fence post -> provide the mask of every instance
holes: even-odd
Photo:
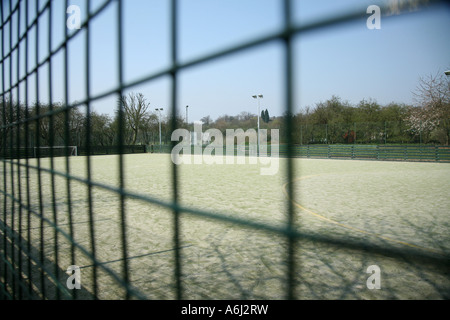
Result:
[[[303,125],[300,125],[300,145],[303,145]]]

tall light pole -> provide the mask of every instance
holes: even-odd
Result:
[[[161,111],[163,111],[163,108],[158,108],[154,109],[158,112],[159,126],[159,136],[160,150],[160,154],[162,150],[161,130]]]
[[[188,126],[188,107],[190,106],[186,105],[186,123]]]
[[[258,101],[257,125],[257,155],[259,158],[260,144],[260,133],[259,135],[260,127],[260,99],[264,97],[263,96],[262,94],[257,94],[259,95],[253,95],[252,97]]]

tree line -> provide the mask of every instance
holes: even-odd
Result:
[[[138,144],[147,145],[159,143],[159,122],[158,115],[150,110],[150,104],[142,93],[132,93],[122,97],[119,102],[122,106],[122,122],[120,121],[119,110],[115,111],[114,115],[102,114],[95,111],[86,112],[86,106],[66,107],[61,103],[46,104],[42,103],[35,103],[28,107],[8,100],[0,101],[0,108],[2,115],[0,121],[1,126],[0,147],[5,146],[23,147],[69,145],[86,146],[88,142],[92,146],[113,146],[119,144],[119,133],[122,133],[122,143],[126,145],[134,145]],[[161,118],[161,132],[165,143],[169,143],[170,139],[168,132],[170,126],[169,117]],[[179,118],[176,124],[183,124],[183,119]],[[120,123],[124,124],[120,130]]]
[[[333,96],[327,100],[319,102],[312,106],[307,106],[296,114],[270,117],[267,109],[261,112],[261,128],[270,129],[279,129],[282,143],[286,135],[284,122],[288,116],[294,125],[294,131],[289,133],[294,144],[341,143],[371,143],[375,144],[390,143],[394,144],[413,143],[431,143],[443,145],[449,145],[450,139],[450,88],[449,83],[443,72],[419,78],[418,88],[413,92],[414,100],[414,105],[393,102],[383,106],[373,99],[364,99],[355,105],[348,102],[337,96]],[[209,116],[202,119],[204,129],[217,128],[224,133],[226,128],[237,129],[257,128],[257,116],[247,112],[243,112],[236,116],[223,115],[213,122]]]
[[[364,99],[355,105],[336,96],[307,107],[295,114],[285,114],[281,116],[269,116],[269,109],[260,112],[260,129],[279,129],[282,144],[287,134],[285,130],[285,121],[289,116],[294,125],[295,130],[289,133],[295,144],[336,143],[431,143],[448,145],[450,136],[450,104],[449,83],[445,77],[438,75],[432,75],[420,79],[418,87],[414,94],[416,105],[396,103],[381,105],[374,99]],[[0,147],[17,146],[24,147],[58,145],[68,145],[85,146],[89,140],[90,146],[113,146],[119,144],[119,133],[121,133],[121,141],[127,145],[159,145],[159,115],[151,109],[149,100],[141,93],[131,93],[120,98],[122,118],[117,110],[114,115],[100,114],[94,111],[87,113],[85,106],[66,108],[62,103],[46,104],[36,104],[26,107],[22,104],[2,99],[0,123],[1,130]],[[223,115],[214,120],[209,115],[202,117],[203,129],[215,128],[225,134],[226,129],[257,129],[257,114],[243,111],[237,115]],[[163,144],[169,144],[171,139],[172,117],[168,115],[161,118],[161,135]],[[187,124],[182,117],[176,117],[176,127],[194,130],[192,123]]]

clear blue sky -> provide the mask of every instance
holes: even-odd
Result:
[[[361,19],[352,23],[298,35],[295,40],[295,111],[314,105],[335,95],[356,105],[361,99],[373,99],[384,105],[391,102],[412,103],[412,92],[417,86],[419,77],[450,69],[450,43],[448,33],[450,29],[450,12],[447,6],[406,15],[381,17],[381,30],[369,30],[366,26],[368,5],[383,5],[386,1],[346,0],[294,0],[293,13],[295,24],[301,24],[318,19],[357,10],[361,10]],[[180,73],[178,108],[180,115],[185,116],[185,106],[189,104],[189,122],[194,121],[208,115],[215,119],[223,114],[236,115],[243,111],[257,113],[257,102],[250,96],[262,93],[261,109],[268,108],[270,115],[281,115],[284,109],[283,47],[277,41],[263,46],[185,70]],[[283,24],[280,0],[181,0],[179,14],[179,61],[184,62],[280,29]],[[170,0],[124,0],[124,81],[130,82],[155,72],[163,70],[170,65]],[[91,22],[90,31],[91,84],[89,93],[94,97],[117,86],[116,3]],[[84,69],[85,30],[69,44],[69,94],[70,102],[86,98]],[[129,89],[134,92],[142,92],[154,108],[170,109],[170,82],[167,77]],[[63,1],[55,0],[53,10],[52,47],[56,48],[64,38],[66,14]],[[53,82],[53,101],[63,101],[62,73],[63,55],[58,53],[52,60]],[[47,14],[39,26],[39,61],[47,54]],[[116,96],[92,103],[98,113],[113,113],[116,106]],[[40,100],[48,101],[48,90],[46,86],[48,69],[44,67],[39,70]],[[70,4],[78,5],[81,9],[81,20],[86,20],[84,0],[71,0]],[[23,44],[21,58],[13,57],[13,69],[18,60],[24,63]],[[103,2],[99,0],[91,3],[92,12]],[[35,44],[34,27],[30,36],[30,46]],[[28,57],[32,63],[36,58],[32,49]],[[30,0],[30,11],[34,12],[35,4]],[[9,48],[9,39],[5,38],[2,43]],[[32,77],[29,84],[33,85],[36,79]],[[9,73],[9,66],[5,65],[5,71]],[[13,25],[18,24],[14,16]],[[18,40],[13,37],[12,45]],[[4,10],[9,10],[6,2]]]

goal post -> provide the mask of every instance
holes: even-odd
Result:
[[[38,147],[34,147],[33,150],[33,155],[35,158],[40,157],[40,158],[47,157],[74,156],[78,156],[78,150],[77,146],[42,146]]]

